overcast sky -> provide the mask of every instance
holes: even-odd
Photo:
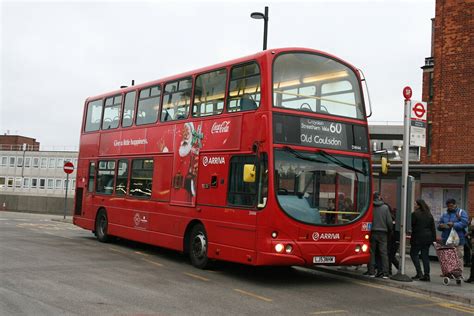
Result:
[[[255,53],[262,49],[263,21],[250,19],[249,14],[254,11],[263,11],[265,5],[269,6],[269,26],[268,47],[308,47],[334,54],[363,70],[369,84],[374,113],[370,121],[403,121],[402,87],[409,85],[413,87],[413,99],[421,99],[421,83],[424,58],[430,56],[431,20],[434,16],[435,0],[403,1],[252,1],[78,1],[20,1],[2,0],[0,5],[1,49],[0,131],[36,138],[45,147],[78,147],[83,104],[86,97],[114,90],[134,79],[137,84]]]

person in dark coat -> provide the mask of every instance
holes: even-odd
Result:
[[[371,253],[370,262],[368,267],[369,277],[376,277],[375,271],[376,257],[377,252],[379,252],[381,257],[381,267],[378,268],[382,270],[382,278],[387,279],[389,278],[389,269],[388,252],[387,241],[392,229],[392,218],[388,206],[383,201],[379,193],[374,191],[373,198],[373,217],[370,241],[371,244],[370,249]]]
[[[410,243],[411,245],[410,256],[416,269],[416,275],[411,279],[423,281],[430,281],[430,273],[429,250],[430,246],[436,239],[436,232],[434,220],[429,208],[425,201],[421,199],[417,199],[415,205],[415,211],[412,213],[411,218],[412,231]],[[423,264],[423,274],[420,264],[419,256],[420,252]]]

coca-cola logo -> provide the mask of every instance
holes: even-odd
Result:
[[[230,128],[230,121],[224,121],[220,123],[214,122],[211,129],[211,134],[226,133],[228,133]]]

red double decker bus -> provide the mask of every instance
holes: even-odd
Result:
[[[321,264],[350,265],[367,263],[369,259],[368,241],[371,224],[371,170],[367,121],[360,75],[357,69],[336,57],[316,50],[301,48],[286,48],[263,51],[253,55],[178,75],[88,98],[85,103],[77,173],[74,224],[94,232],[100,241],[107,241],[114,236],[177,250],[188,254],[194,267],[204,268],[210,260],[224,260],[253,265],[308,265]]]

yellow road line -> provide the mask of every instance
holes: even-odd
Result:
[[[210,280],[206,278],[195,274],[184,272],[182,273],[186,275],[194,278],[197,279],[204,281],[210,281]]]
[[[474,315],[474,309],[460,305],[449,303],[439,303],[438,305],[445,308],[452,309],[463,312],[469,314]]]
[[[346,313],[349,311],[343,310],[334,310],[330,311],[322,311],[311,313],[311,315],[316,315],[331,314],[342,313]]]
[[[140,255],[147,256],[149,255],[147,254],[139,251],[135,251],[135,253]]]
[[[355,283],[361,285],[374,288],[392,292],[403,295],[422,299],[427,300],[433,302],[438,302],[439,300],[440,299],[433,298],[426,295],[413,292],[404,289],[394,288],[382,285],[375,284],[364,282],[355,281]]]
[[[163,264],[160,263],[152,260],[148,260],[148,259],[143,258],[141,259],[149,263],[150,263],[159,267],[163,267]]]
[[[116,252],[123,254],[127,254],[127,253],[118,249],[114,247],[108,247],[108,249],[113,251]]]
[[[458,304],[446,303],[439,303],[439,299],[422,294],[413,292],[407,290],[395,288],[391,288],[387,286],[382,285],[378,285],[364,282],[356,282],[355,283],[365,286],[371,287],[384,290],[411,297],[422,299],[436,303],[432,304],[427,304],[411,305],[414,307],[433,306],[437,306],[445,308],[463,312],[465,313],[474,315],[474,309]]]
[[[261,296],[253,293],[238,289],[235,289],[233,290],[242,294],[256,298],[267,302],[272,302],[272,299]]]

